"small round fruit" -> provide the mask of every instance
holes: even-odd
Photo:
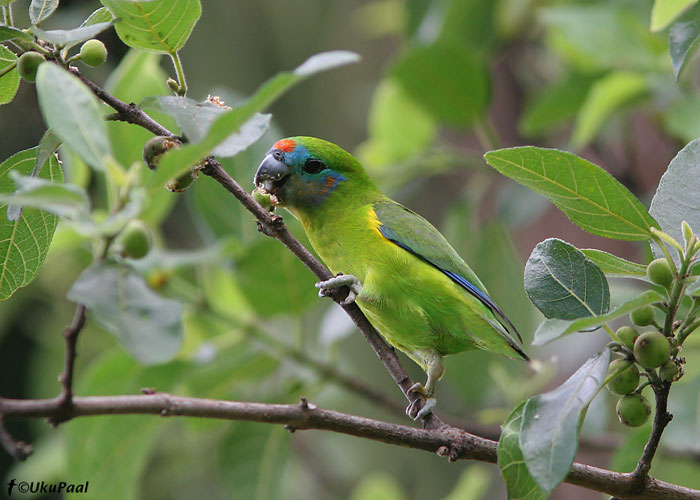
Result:
[[[251,193],[256,202],[257,202],[264,208],[269,211],[273,211],[274,207],[271,199],[271,195],[269,193],[263,192],[257,186]]]
[[[639,383],[639,372],[635,364],[625,359],[617,359],[611,363],[608,370],[608,374],[616,373],[619,372],[619,374],[610,380],[607,385],[608,389],[615,394],[624,395],[633,392],[637,387]]]
[[[630,326],[622,326],[616,331],[616,335],[619,339],[622,344],[631,349],[634,347],[634,343],[638,336],[638,333],[636,329]]]
[[[115,243],[117,250],[122,256],[137,259],[143,258],[149,251],[152,245],[152,239],[150,231],[148,227],[143,221],[137,219],[129,222],[119,235]]]
[[[143,149],[142,154],[144,161],[149,169],[155,170],[163,154],[169,150],[175,148],[180,147],[180,143],[176,139],[165,136],[155,136],[146,142]]]
[[[634,352],[636,361],[645,368],[650,369],[654,369],[664,364],[669,359],[670,353],[670,346],[668,341],[664,335],[656,331],[651,331],[641,334],[634,344]]]
[[[22,79],[29,82],[35,82],[38,68],[40,64],[46,61],[45,57],[41,53],[30,51],[32,52],[26,52],[21,55],[18,60],[17,65],[18,72]]]
[[[198,177],[198,173],[194,172],[188,172],[175,179],[171,179],[167,182],[165,186],[168,190],[172,192],[181,193],[191,186],[191,185]]]
[[[664,258],[657,258],[650,262],[647,268],[647,276],[652,282],[665,287],[669,286],[673,281],[673,274],[667,260]]]
[[[104,44],[100,40],[92,39],[85,42],[81,47],[79,55],[82,61],[90,66],[98,66],[104,63],[107,57],[107,50]]]
[[[633,324],[640,326],[647,326],[652,324],[654,320],[654,311],[651,306],[647,305],[639,308],[635,310],[630,313],[630,318]]]
[[[652,410],[650,403],[644,396],[636,393],[632,393],[624,396],[617,402],[616,409],[620,422],[624,425],[631,427],[638,427],[644,424],[648,419]]]
[[[677,376],[679,371],[677,365],[673,360],[669,359],[659,368],[659,376],[662,380],[667,382],[671,382],[675,380]]]

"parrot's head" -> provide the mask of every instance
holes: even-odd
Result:
[[[277,141],[272,147],[258,168],[254,178],[255,185],[261,190],[275,196],[278,204],[296,214],[313,212],[315,208],[320,207],[326,200],[338,197],[340,193],[349,191],[357,193],[364,187],[373,187],[372,183],[359,162],[350,154],[335,144],[320,139],[309,137],[293,137]]]

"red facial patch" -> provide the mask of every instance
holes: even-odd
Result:
[[[289,139],[284,139],[279,141],[278,141],[273,145],[273,149],[276,149],[285,152],[290,152],[294,150],[296,146],[296,141]]]

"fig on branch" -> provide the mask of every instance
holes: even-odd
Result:
[[[608,374],[619,373],[615,377],[610,380],[607,385],[608,389],[615,394],[622,395],[628,394],[634,391],[637,387],[639,383],[639,372],[634,363],[625,359],[616,359],[610,363]]]
[[[647,305],[635,310],[630,313],[630,318],[632,323],[638,326],[646,326],[651,325],[654,321],[654,311],[651,306]]]
[[[102,65],[106,61],[107,55],[107,49],[103,42],[96,39],[92,39],[85,42],[81,47],[79,55],[81,60],[86,64],[94,67]]]
[[[658,331],[651,331],[643,333],[635,342],[634,347],[635,360],[643,367],[649,369],[654,369],[666,363],[670,356],[670,345],[666,337]]]
[[[163,154],[169,150],[175,148],[179,148],[181,144],[177,139],[165,136],[155,136],[145,143],[142,154],[144,161],[150,170],[155,170]]]
[[[624,425],[631,427],[638,427],[647,422],[652,410],[651,405],[645,397],[637,393],[633,393],[624,396],[617,402],[616,409],[620,422]]]
[[[142,258],[149,252],[152,245],[152,237],[149,229],[145,222],[136,219],[129,222],[117,237],[114,243],[115,252],[124,257],[136,259]]]
[[[673,274],[668,262],[665,258],[657,258],[650,262],[647,268],[647,277],[654,283],[666,287],[670,285],[673,281]]]
[[[635,340],[638,338],[638,333],[636,329],[630,326],[622,326],[616,331],[616,335],[622,344],[629,348],[629,349],[633,349]]]
[[[26,52],[21,55],[18,60],[17,65],[18,72],[21,78],[28,82],[35,82],[38,68],[40,64],[46,61],[45,57],[41,53],[31,51],[30,52]]]

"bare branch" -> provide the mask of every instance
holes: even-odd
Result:
[[[86,316],[86,307],[82,304],[77,304],[72,322],[69,326],[65,328],[62,334],[65,340],[65,355],[63,372],[58,376],[62,386],[60,395],[57,397],[60,403],[60,407],[65,410],[69,410],[72,403],[73,393],[72,389],[75,359],[77,355],[76,347],[79,334],[85,324]],[[52,423],[57,424],[62,420],[60,415],[56,415]]]
[[[68,417],[105,415],[148,414],[164,416],[182,416],[263,422],[284,425],[289,431],[314,429],[336,432],[394,445],[418,449],[447,456],[450,461],[466,459],[495,463],[497,443],[453,427],[445,426],[440,429],[423,429],[376,420],[320,408],[304,400],[299,404],[271,404],[228,401],[174,396],[166,393],[156,393],[132,396],[107,396],[75,397]],[[567,477],[566,482],[609,494],[622,499],[669,500],[700,500],[700,491],[690,489],[646,477],[642,489],[637,491],[633,475],[614,472],[586,465],[575,463]],[[63,411],[57,399],[35,400],[0,399],[0,414],[9,417],[52,417]]]
[[[25,460],[30,455],[33,453],[33,449],[32,445],[16,440],[5,427],[2,413],[0,413],[0,445],[14,458],[21,461]]]
[[[671,386],[671,382],[660,382],[660,386],[652,384],[655,395],[655,411],[651,434],[645,446],[641,457],[632,475],[637,486],[641,487],[650,469],[653,458],[659,446],[662,434],[667,425],[670,423],[673,417],[668,411],[668,397]]]
[[[471,459],[495,463],[497,443],[446,424],[431,412],[424,421],[425,429],[420,429],[378,421],[318,408],[305,402],[299,405],[280,405],[234,402],[178,397],[160,393],[140,396],[72,397],[71,386],[73,360],[67,356],[63,391],[59,397],[48,400],[22,400],[0,399],[0,417],[46,417],[58,421],[80,416],[118,414],[153,414],[232,419],[284,424],[286,429],[320,429],[338,432],[392,444],[435,452],[452,460]],[[575,463],[566,479],[570,483],[610,494],[622,499],[700,499],[700,492],[656,480],[644,474],[623,474]],[[271,214],[256,202],[222,167],[216,159],[208,157],[202,171],[218,182],[238,199],[258,220],[262,232],[280,241],[322,281],[333,276],[286,228],[281,217]],[[403,369],[393,349],[384,342],[356,304],[342,306],[353,320],[409,401],[422,398],[419,394],[407,392],[413,383]],[[109,118],[138,125],[158,135],[178,137],[154,120],[133,103],[125,103],[84,77],[75,67],[70,70],[86,84],[96,96],[117,111]],[[0,439],[6,447],[15,441],[0,427]],[[337,303],[344,298],[341,290],[333,298]]]

